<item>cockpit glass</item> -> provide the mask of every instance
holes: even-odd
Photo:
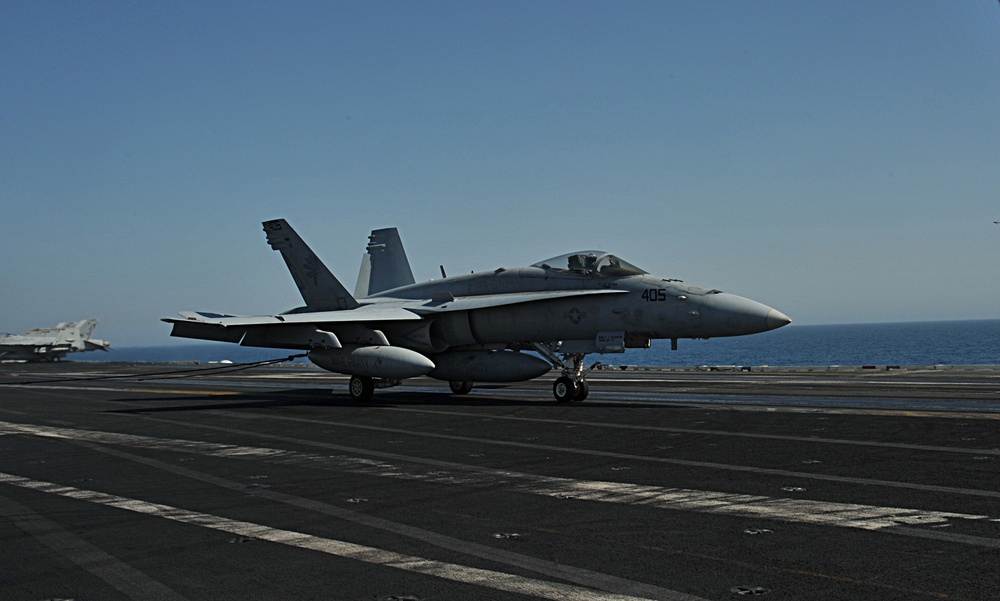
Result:
[[[580,251],[556,257],[534,264],[533,266],[556,271],[581,275],[593,275],[605,277],[619,277],[648,274],[647,272],[629,263],[610,253],[603,251],[591,250],[589,251]]]

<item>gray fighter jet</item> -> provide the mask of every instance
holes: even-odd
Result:
[[[181,318],[164,318],[172,327],[171,336],[238,343],[247,346],[308,350],[308,358],[321,368],[351,376],[349,393],[357,402],[370,399],[375,389],[399,384],[405,378],[425,375],[448,382],[454,394],[467,394],[475,382],[512,382],[533,379],[557,367],[561,372],[552,390],[558,402],[582,401],[589,393],[585,355],[623,352],[628,348],[649,348],[652,339],[671,339],[674,350],[680,338],[703,339],[765,332],[791,323],[783,313],[750,299],[655,276],[608,252],[593,250],[573,252],[523,267],[505,268],[415,283],[396,229],[373,230],[354,296],[348,292],[284,219],[263,222],[268,243],[283,256],[306,306],[275,315],[247,316],[182,311]]]
[[[50,362],[62,360],[70,352],[101,350],[105,351],[109,350],[110,342],[91,338],[99,319],[88,319],[75,322],[60,323],[53,328],[36,328],[19,335],[9,334],[0,335],[0,360],[6,361],[11,360],[37,362]]]

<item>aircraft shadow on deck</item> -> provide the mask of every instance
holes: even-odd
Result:
[[[562,407],[575,410],[617,408],[643,408],[674,409],[695,408],[684,405],[635,402],[604,402],[597,400],[589,400],[584,403],[560,403],[543,397],[520,399],[488,395],[482,393],[458,396],[442,392],[385,391],[367,402],[354,401],[346,391],[330,391],[326,389],[291,389],[265,393],[238,393],[225,396],[226,402],[220,402],[220,397],[216,394],[172,396],[163,395],[125,398],[125,402],[149,404],[150,406],[112,410],[108,413],[131,414],[142,414],[195,411],[279,408],[286,407],[368,407],[372,408],[407,407],[446,407],[450,408],[473,407]],[[162,406],[163,403],[174,403],[178,401],[194,401],[178,405]]]

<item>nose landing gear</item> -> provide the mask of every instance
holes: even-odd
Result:
[[[570,376],[563,376],[557,379],[553,387],[553,394],[558,402],[579,402],[585,400],[589,394],[589,384],[586,380],[582,379],[575,381]]]
[[[588,369],[584,371],[583,362],[586,354],[566,354],[563,359],[572,359],[573,367],[566,366],[562,361],[563,369],[562,374],[555,382],[553,386],[553,393],[557,402],[580,402],[586,399],[589,394],[589,384],[585,379],[586,374],[596,366],[597,362]]]
[[[589,394],[589,384],[585,379],[586,375],[601,362],[596,362],[585,370],[583,362],[587,353],[564,353],[561,360],[556,353],[558,345],[553,343],[529,343],[530,348],[538,352],[551,362],[553,366],[562,369],[561,377],[557,378],[553,386],[553,393],[556,400],[561,403],[568,402],[580,402],[586,399]],[[567,363],[572,359],[572,367]]]

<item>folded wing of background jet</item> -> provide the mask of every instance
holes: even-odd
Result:
[[[524,267],[499,269],[415,284],[396,228],[373,230],[354,296],[348,292],[284,219],[263,222],[269,245],[282,254],[306,305],[280,314],[247,317],[201,312],[181,312],[181,318],[164,318],[173,325],[172,336],[239,343],[243,345],[307,350],[310,361],[327,370],[351,375],[350,393],[356,400],[368,400],[375,388],[398,384],[401,379],[425,375],[450,382],[453,393],[468,393],[474,382],[511,382],[535,378],[557,367],[563,371],[552,388],[558,401],[583,400],[589,392],[583,360],[586,354],[623,352],[628,347],[648,347],[652,338],[706,338],[763,332],[791,322],[778,311],[749,299],[654,276],[604,251],[579,251]]]

